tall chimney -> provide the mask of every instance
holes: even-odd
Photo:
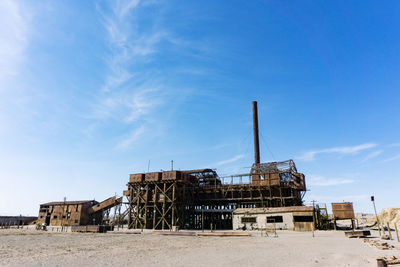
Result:
[[[257,101],[253,101],[252,103],[253,109],[253,124],[254,142],[254,150],[255,162],[254,162],[257,166],[260,162],[260,158],[259,141],[258,119]]]

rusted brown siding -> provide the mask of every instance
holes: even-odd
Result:
[[[148,181],[160,181],[162,176],[162,173],[160,172],[153,172],[151,173],[146,173],[145,176],[145,180]]]
[[[353,203],[349,202],[345,202],[343,203],[332,203],[332,212],[335,219],[353,219],[355,218],[353,206]]]

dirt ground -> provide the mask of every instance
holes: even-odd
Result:
[[[393,256],[400,257],[399,243],[391,241],[397,248],[393,250],[380,250],[365,243],[360,239],[350,239],[345,237],[343,232],[337,231],[317,231],[313,239],[311,232],[278,231],[278,237],[271,237],[261,236],[260,232],[252,232],[252,237],[207,237],[185,236],[164,236],[152,234],[148,232],[140,234],[113,234],[71,233],[49,232],[22,229],[0,229],[0,266],[116,266],[120,265],[135,266],[376,266],[376,258],[383,256]]]

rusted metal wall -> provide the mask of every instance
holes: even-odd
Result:
[[[184,181],[188,180],[189,175],[180,171],[165,171],[163,172],[162,173],[162,179],[163,181],[176,180]]]
[[[337,220],[346,219],[353,219],[355,218],[353,206],[353,203],[349,202],[345,202],[341,203],[332,203],[332,211],[334,219],[339,219]]]
[[[130,178],[129,182],[131,183],[135,183],[142,182],[144,181],[145,175],[144,173],[140,173],[136,174],[130,174]]]
[[[101,202],[90,207],[89,206],[88,213],[88,214],[92,214],[93,213],[102,211],[110,208],[122,202],[122,197],[121,197],[117,199],[116,196],[113,196]]]
[[[150,173],[146,173],[145,176],[145,181],[149,182],[153,182],[160,181],[162,177],[162,173],[160,172],[154,172]]]
[[[297,231],[312,231],[313,227],[313,222],[294,222],[294,230]]]
[[[37,222],[41,224],[44,223],[54,226],[79,225],[85,221],[85,216],[82,216],[82,214],[85,210],[85,202],[80,204],[59,204],[49,205],[47,209],[46,206],[41,206]]]
[[[51,202],[40,205],[39,215],[36,223],[41,224],[45,223],[45,224],[53,226],[70,226],[94,224],[98,224],[102,222],[103,218],[103,212],[108,209],[122,203],[122,198],[118,198],[118,200],[115,196],[111,197],[100,203],[94,200],[82,201]]]

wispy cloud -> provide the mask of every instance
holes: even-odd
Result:
[[[145,127],[143,125],[132,131],[127,135],[118,143],[117,148],[121,149],[125,149],[130,147],[134,142],[136,142],[145,131]]]
[[[347,184],[353,183],[356,181],[352,179],[332,178],[327,178],[322,176],[310,175],[307,178],[307,184],[313,186],[333,186]]]
[[[28,29],[27,14],[24,13],[18,1],[6,0],[0,2],[0,78],[0,91],[4,89],[4,80],[11,76],[11,77],[18,74],[19,67],[22,62],[24,51],[28,43]]]
[[[245,157],[245,155],[244,154],[241,154],[237,155],[231,158],[221,161],[218,162],[214,165],[218,166],[223,165],[234,162]]]
[[[109,1],[110,7],[107,11],[97,7],[102,16],[104,25],[107,35],[106,40],[108,44],[110,53],[106,56],[107,72],[104,83],[98,94],[96,101],[92,106],[92,112],[91,117],[98,120],[109,121],[131,125],[129,133],[122,136],[123,140],[117,144],[117,148],[127,148],[133,145],[137,139],[144,135],[149,128],[148,124],[151,116],[157,113],[171,93],[166,88],[156,70],[148,68],[146,64],[154,59],[153,55],[158,52],[158,45],[167,39],[168,34],[163,28],[154,25],[144,29],[138,23],[141,5],[139,0],[120,0],[115,2]]]
[[[365,162],[378,156],[384,151],[382,150],[379,150],[372,152],[367,155],[361,162]]]
[[[399,159],[400,159],[400,154],[398,154],[394,156],[386,159],[382,160],[382,162],[388,162],[393,161]]]
[[[400,143],[391,143],[393,144],[389,144],[388,147],[400,147]]]
[[[134,8],[138,5],[140,1],[138,0],[118,0],[115,2],[115,6],[113,8],[114,12],[117,17],[121,19],[127,15],[130,11],[130,10]]]
[[[299,160],[310,161],[314,160],[316,155],[321,154],[356,154],[360,152],[361,151],[372,148],[377,146],[377,144],[373,143],[367,143],[355,146],[339,147],[327,148],[329,149],[314,150],[306,152],[298,158]]]

